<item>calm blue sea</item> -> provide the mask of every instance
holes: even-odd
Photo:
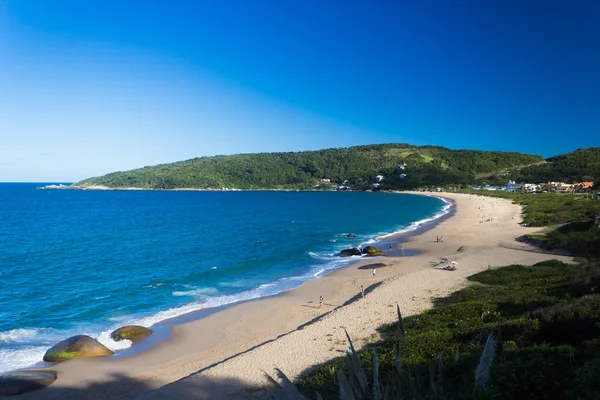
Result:
[[[196,192],[36,190],[43,184],[23,183],[0,183],[0,372],[38,363],[47,349],[67,337],[77,334],[89,334],[114,350],[127,347],[128,341],[115,343],[107,336],[113,329],[126,324],[150,324],[202,308],[218,306],[274,294],[296,287],[353,261],[336,257],[340,249],[372,243],[376,237],[412,228],[447,212],[448,204],[432,197],[378,193],[302,192]],[[357,235],[353,240],[344,236],[351,232]]]

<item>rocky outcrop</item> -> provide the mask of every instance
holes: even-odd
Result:
[[[380,249],[376,247],[372,246],[367,246],[361,250],[364,255],[371,256],[385,256],[386,254]]]
[[[351,248],[349,249],[345,249],[340,252],[339,255],[341,257],[359,256],[361,255],[361,251],[359,249],[355,248]]]
[[[355,234],[351,233],[350,233],[346,235],[346,237],[351,238],[355,238],[356,236]]]
[[[112,332],[110,335],[113,340],[118,341],[125,339],[130,340],[135,343],[151,335],[154,331],[148,328],[140,326],[130,325],[132,326],[128,326],[122,327]]]
[[[109,356],[115,353],[91,337],[84,335],[77,335],[64,340],[55,345],[46,352],[43,358],[44,361],[54,363],[65,361],[75,358]]]
[[[9,396],[22,394],[41,389],[50,385],[57,379],[57,372],[52,370],[35,370],[19,370],[5,373],[0,376],[0,396]]]

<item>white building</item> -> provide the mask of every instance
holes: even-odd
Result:
[[[527,192],[541,192],[541,185],[532,183],[526,183],[524,184],[523,185],[523,189]]]
[[[516,184],[516,182],[511,180],[509,180],[505,187],[505,190],[508,192],[515,192],[523,186],[520,184]]]

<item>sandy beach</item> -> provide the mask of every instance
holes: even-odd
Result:
[[[267,383],[263,371],[271,373],[276,366],[294,380],[313,366],[345,354],[347,347],[344,331],[346,329],[357,347],[377,339],[377,328],[396,319],[396,302],[406,317],[432,307],[432,299],[445,296],[467,285],[466,277],[486,269],[513,264],[531,265],[550,258],[570,262],[570,257],[541,253],[515,241],[516,237],[540,229],[521,227],[521,207],[502,199],[462,194],[443,193],[444,197],[455,200],[455,214],[418,236],[409,236],[403,246],[403,251],[416,250],[419,254],[408,257],[385,257],[360,261],[278,296],[234,305],[202,319],[175,326],[172,331],[172,338],[140,354],[117,360],[83,359],[70,361],[54,366],[60,377],[48,388],[12,398],[34,399],[189,399],[260,398],[262,393],[255,389]],[[457,271],[443,270],[442,258],[457,261]],[[370,263],[386,263],[373,276],[371,268],[357,269]],[[363,299],[360,294],[361,284],[365,289],[366,295]],[[323,307],[318,307],[321,294],[324,298]],[[443,235],[442,243],[435,239]]]

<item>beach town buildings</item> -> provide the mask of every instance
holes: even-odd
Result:
[[[511,180],[509,180],[505,186],[504,190],[508,192],[515,192],[520,189],[522,188],[522,186],[521,184],[517,184],[515,181]]]
[[[590,181],[586,182],[582,182],[578,184],[576,184],[576,190],[579,191],[590,191],[593,189],[594,183],[593,181]]]
[[[542,185],[533,183],[524,183],[523,186],[524,191],[530,193],[541,192],[542,190]]]
[[[384,176],[382,175],[377,175],[375,178],[375,180],[378,182],[382,182],[380,181],[384,180]]]

